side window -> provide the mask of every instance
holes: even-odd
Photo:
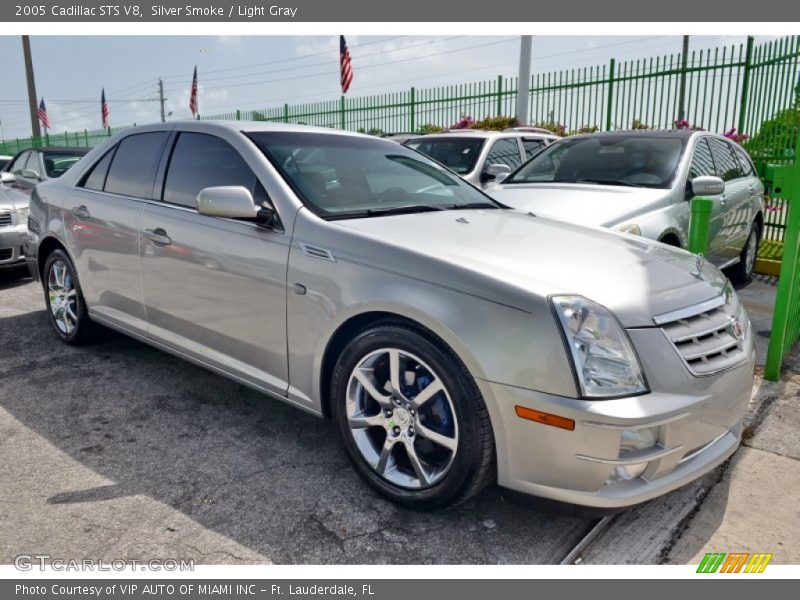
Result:
[[[504,164],[510,167],[512,170],[521,164],[521,159],[517,139],[515,138],[504,138],[496,141],[492,146],[486,159],[486,165],[487,167],[493,164]]]
[[[119,143],[108,171],[104,190],[110,193],[143,198],[150,198],[152,194],[152,188],[154,173],[166,135],[164,131],[131,135],[125,138]]]
[[[706,138],[700,138],[696,144],[693,153],[692,161],[690,166],[688,179],[691,180],[700,176],[716,176],[716,171],[710,148],[709,147]]]
[[[548,145],[546,141],[542,139],[524,138],[523,137],[522,141],[527,158],[531,158],[535,154]]]
[[[29,151],[18,156],[9,167],[8,169],[11,173],[15,174],[19,174],[24,169],[28,159],[32,153]]]
[[[35,173],[40,177],[43,176],[42,170],[40,164],[40,153],[33,151],[29,153],[28,159],[23,169],[31,171]]]
[[[106,181],[106,178],[110,164],[114,154],[114,149],[111,149],[96,163],[85,177],[81,187],[92,190],[102,191]]]
[[[734,143],[732,146],[737,157],[744,177],[752,177],[756,175],[752,162],[744,149],[739,145]]]
[[[176,143],[169,164],[163,194],[163,201],[195,208],[197,195],[203,188],[217,186],[243,186],[255,194],[256,177],[240,155],[232,146],[223,140],[211,135],[192,133],[180,133]]]
[[[728,142],[712,137],[709,141],[711,145],[715,163],[716,163],[718,175],[726,182],[736,179],[742,176],[741,169],[731,146]]]

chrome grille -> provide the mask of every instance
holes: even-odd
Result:
[[[736,365],[747,358],[744,346],[744,341],[749,332],[749,320],[733,289],[729,289],[715,301],[708,302],[676,312],[674,319],[666,315],[656,318],[656,322],[674,346],[691,372],[698,376],[709,375]]]
[[[0,227],[5,227],[11,225],[11,212],[7,210],[0,210]]]

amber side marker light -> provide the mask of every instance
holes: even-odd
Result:
[[[539,411],[525,407],[519,406],[515,406],[515,411],[518,417],[540,423],[568,430],[573,431],[575,427],[575,421],[571,419]]]

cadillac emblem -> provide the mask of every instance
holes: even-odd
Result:
[[[698,279],[702,279],[702,271],[705,264],[705,259],[702,253],[699,253],[696,255],[695,270],[690,273]]]
[[[741,341],[743,336],[743,328],[739,320],[733,316],[729,316],[729,323],[727,328],[729,332],[737,341]]]

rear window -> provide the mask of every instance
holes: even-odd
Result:
[[[151,198],[154,174],[167,134],[163,132],[152,132],[128,136],[121,141],[111,163],[104,188],[106,192],[129,196],[145,198]]]

